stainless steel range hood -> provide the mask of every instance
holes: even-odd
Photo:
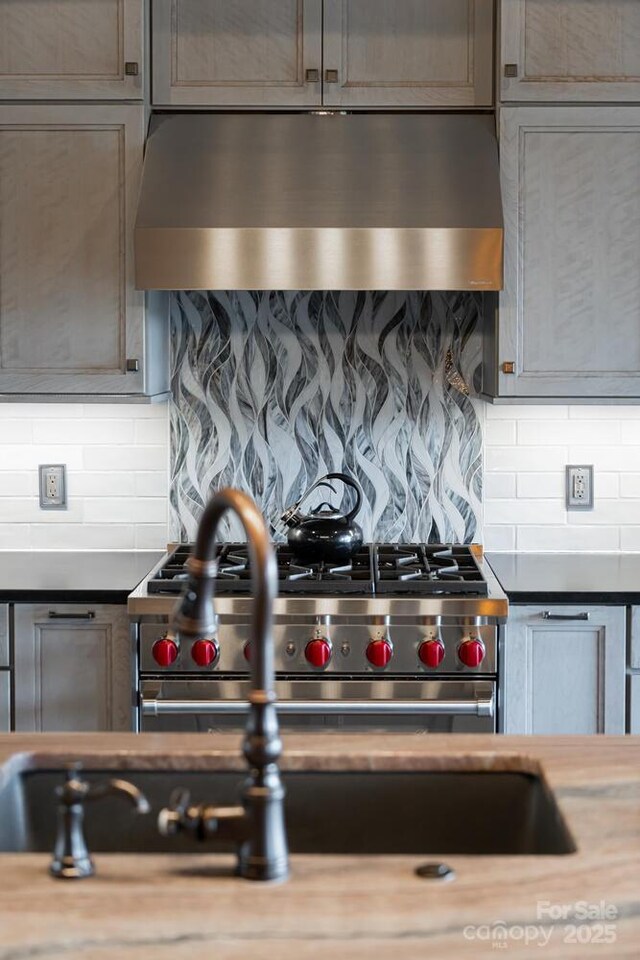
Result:
[[[155,116],[147,148],[135,233],[136,286],[145,289],[403,289],[498,290],[502,285],[503,230],[497,152],[493,117],[482,115],[388,114],[190,114]]]

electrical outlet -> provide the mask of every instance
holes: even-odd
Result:
[[[593,465],[566,465],[566,510],[588,510],[593,509],[594,503]]]
[[[52,465],[39,465],[39,472],[40,508],[45,509],[66,509],[67,505],[66,488],[66,464],[54,464]]]

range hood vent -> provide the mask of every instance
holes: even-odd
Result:
[[[135,233],[136,287],[143,289],[245,289],[496,290],[502,287],[503,231],[497,152],[493,118],[487,115],[435,114],[179,114],[154,116],[147,146]]]

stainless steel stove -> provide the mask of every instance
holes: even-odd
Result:
[[[508,601],[479,552],[467,546],[430,544],[369,544],[357,553],[349,565],[300,564],[286,545],[276,544],[280,592],[274,608],[274,641],[279,715],[284,729],[310,729],[490,732],[497,729],[498,626],[506,620]],[[190,552],[190,545],[177,545],[130,597],[129,605],[136,656],[137,727],[146,730],[178,731],[242,729],[250,658],[251,577],[246,544],[219,544],[216,555],[218,564],[214,590],[217,625],[214,635],[201,638],[186,647],[167,633],[169,618],[185,580],[184,564]]]

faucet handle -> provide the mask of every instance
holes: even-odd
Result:
[[[160,834],[167,837],[173,837],[183,830],[190,828],[192,819],[188,814],[190,795],[189,791],[183,788],[175,788],[170,795],[168,807],[162,809],[159,814],[157,824]]]
[[[127,781],[115,779],[92,785],[82,778],[79,772],[82,766],[79,762],[67,765],[65,780],[63,784],[56,787],[55,794],[58,801],[58,827],[50,872],[55,878],[78,879],[93,875],[95,868],[87,847],[83,829],[84,813],[84,803],[89,800],[95,800],[111,795],[127,797],[133,804],[137,812],[144,814],[150,811],[149,803],[143,793],[136,787]]]

